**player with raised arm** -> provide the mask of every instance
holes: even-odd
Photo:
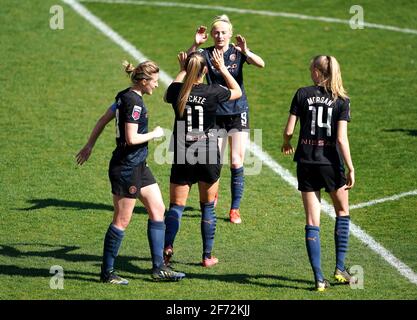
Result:
[[[201,213],[201,230],[203,243],[202,266],[211,267],[218,263],[218,259],[212,255],[216,225],[216,218],[214,204],[215,196],[218,190],[218,180],[221,172],[220,151],[218,145],[218,137],[216,127],[216,112],[219,104],[231,100],[238,99],[242,93],[240,87],[224,65],[223,52],[215,49],[212,53],[212,64],[224,78],[226,87],[216,84],[203,84],[203,78],[208,71],[206,60],[202,54],[195,52],[188,56],[183,52],[179,53],[180,71],[176,78],[166,91],[165,101],[172,104],[175,114],[174,139],[174,162],[171,169],[170,184],[170,207],[165,218],[166,227],[164,255],[167,266],[173,254],[173,244],[178,231],[183,211],[187,200],[191,185],[198,182]]]
[[[211,27],[210,34],[214,41],[214,45],[210,47],[199,49],[199,47],[207,41],[206,27],[200,26],[196,31],[194,42],[187,52],[190,53],[198,50],[203,54],[207,61],[208,65],[208,72],[206,76],[208,84],[217,84],[226,85],[225,80],[220,72],[213,66],[212,59],[212,54],[215,49],[223,52],[224,64],[230,73],[240,86],[243,95],[238,99],[220,103],[217,110],[217,126],[221,129],[226,132],[225,137],[219,139],[222,157],[228,140],[230,149],[231,191],[231,204],[229,214],[230,222],[238,224],[241,223],[240,209],[240,205],[244,190],[244,158],[248,138],[249,122],[249,106],[243,81],[243,67],[245,63],[261,68],[265,66],[263,59],[249,49],[245,37],[239,34],[236,37],[236,44],[230,42],[233,35],[233,27],[227,15],[222,15],[214,18]]]

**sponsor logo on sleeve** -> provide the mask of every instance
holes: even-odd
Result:
[[[142,107],[135,105],[132,112],[132,117],[135,121],[139,120],[141,113]]]

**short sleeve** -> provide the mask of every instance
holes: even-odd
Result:
[[[124,97],[123,99],[124,107],[125,105],[124,112],[125,122],[130,123],[139,123],[139,120],[142,112],[143,106],[143,104],[138,101],[135,102],[135,100],[129,97]]]
[[[109,108],[110,111],[111,109],[111,112],[115,113],[118,105],[117,102],[114,102]]]
[[[169,86],[166,93],[166,102],[171,103],[171,104],[175,103],[178,97],[182,85],[183,84],[178,82],[174,82],[169,85]]]
[[[218,103],[220,103],[225,102],[229,100],[231,96],[231,92],[228,88],[218,84],[213,84],[214,91],[215,91]]]
[[[350,100],[348,99],[344,100],[341,101],[343,101],[341,107],[340,113],[339,114],[338,121],[343,120],[350,122],[351,119],[350,114]]]
[[[292,100],[291,106],[289,112],[294,115],[299,116],[300,116],[301,110],[301,101],[300,96],[301,98],[301,94],[300,90],[297,90]]]

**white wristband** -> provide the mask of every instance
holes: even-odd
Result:
[[[253,53],[249,50],[247,50],[246,53],[247,58],[251,58],[250,59],[253,57]]]

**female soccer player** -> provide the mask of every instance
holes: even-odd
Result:
[[[231,192],[232,200],[229,214],[231,223],[241,223],[240,210],[240,204],[244,189],[244,161],[245,149],[248,137],[249,123],[249,107],[243,83],[243,66],[245,62],[258,67],[263,68],[265,64],[261,57],[250,51],[247,45],[246,39],[240,35],[236,36],[236,45],[230,43],[233,33],[233,27],[227,15],[222,15],[215,18],[211,26],[211,35],[214,41],[214,46],[198,50],[206,57],[208,65],[208,72],[206,76],[208,84],[215,83],[225,85],[225,81],[219,71],[213,68],[212,57],[212,53],[214,49],[222,51],[224,58],[224,63],[231,74],[238,83],[242,91],[241,99],[220,103],[217,110],[217,125],[228,133],[230,152],[231,188]],[[196,32],[194,42],[187,52],[188,53],[194,52],[207,40],[206,27],[200,26]],[[222,138],[218,140],[222,151],[222,159],[226,144],[226,139]]]
[[[336,214],[336,219],[334,235],[336,250],[336,266],[334,274],[335,279],[342,283],[349,283],[352,279],[345,267],[344,261],[348,246],[350,218],[348,200],[348,190],[352,188],[355,182],[353,165],[351,157],[347,132],[347,124],[350,120],[350,101],[343,86],[339,64],[334,56],[325,56],[321,55],[313,58],[310,65],[311,77],[315,85],[298,89],[292,101],[289,118],[283,136],[284,141],[281,149],[284,154],[292,154],[294,150],[290,143],[297,120],[300,119],[300,131],[298,143],[294,158],[297,163],[298,188],[301,192],[306,215],[305,238],[308,255],[314,274],[316,291],[325,291],[329,286],[329,282],[324,278],[321,270],[320,241],[320,216],[321,204],[320,191],[323,187],[330,194]],[[347,177],[344,172],[344,164],[348,167]]]
[[[124,232],[130,222],[137,197],[143,203],[149,215],[147,231],[153,266],[152,276],[153,280],[179,280],[186,276],[182,273],[174,271],[164,265],[163,254],[165,230],[164,215],[165,209],[160,190],[146,162],[148,150],[148,141],[164,136],[162,128],[158,127],[148,133],[148,112],[143,100],[143,94],[151,95],[158,86],[159,68],[154,62],[146,61],[139,64],[136,68],[129,63],[125,63],[125,70],[130,75],[132,86],[118,93],[115,99],[115,104],[107,110],[97,123],[87,144],[77,155],[77,161],[80,165],[87,160],[94,144],[106,124],[115,116],[116,120],[116,148],[113,152],[109,167],[109,176],[112,188],[114,208],[114,216],[105,236],[104,242],[103,259],[101,270],[101,281],[114,284],[127,285],[128,281],[117,275],[114,269],[114,262],[116,258],[124,236]]]
[[[198,182],[202,217],[201,224],[201,230],[203,243],[202,266],[210,267],[218,263],[218,259],[211,255],[214,242],[216,219],[214,208],[214,202],[218,187],[218,181],[221,169],[220,155],[216,125],[216,112],[218,104],[231,100],[238,99],[242,94],[240,87],[229,72],[224,64],[223,51],[213,50],[211,63],[224,78],[227,88],[218,84],[203,85],[204,76],[207,72],[207,62],[202,54],[195,52],[188,56],[182,51],[178,57],[181,69],[173,83],[168,87],[165,97],[165,101],[172,104],[175,114],[174,143],[174,162],[171,169],[170,184],[170,207],[165,218],[166,227],[164,256],[167,266],[173,253],[173,243],[179,228],[180,221],[191,185]]]

